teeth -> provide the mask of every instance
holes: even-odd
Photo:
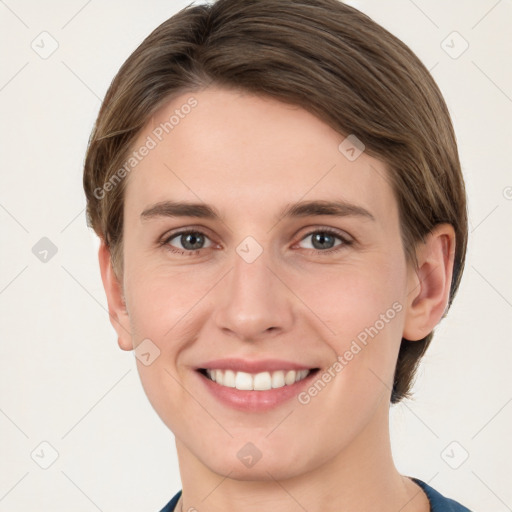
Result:
[[[259,390],[265,390],[272,389],[272,383],[271,374],[268,372],[263,372],[255,375],[254,378],[250,377],[253,381],[253,385],[252,389]]]
[[[285,383],[286,385],[290,385],[294,383],[296,380],[296,372],[294,371],[288,371],[286,374],[285,379]]]
[[[243,372],[237,372],[235,381],[235,385],[236,389],[241,390],[250,390],[254,389],[253,382],[253,378],[250,374]],[[223,385],[223,381],[222,376],[219,380],[219,373],[222,370],[217,370],[217,382]]]
[[[236,384],[236,376],[235,372],[231,370],[227,370],[225,371],[223,376],[222,377],[222,372],[223,371],[219,370],[218,371],[221,376],[222,380],[222,384],[225,386],[234,388]]]
[[[221,385],[228,387],[235,388],[239,390],[256,390],[260,391],[278,388],[280,388],[286,385],[291,385],[300,380],[304,379],[310,372],[310,370],[301,370],[297,371],[293,370],[287,371],[262,372],[257,374],[252,374],[244,372],[235,372],[231,370],[207,369],[206,372],[209,378]]]
[[[271,384],[272,388],[276,388],[283,387],[285,384],[285,375],[283,371],[277,371],[272,373]]]

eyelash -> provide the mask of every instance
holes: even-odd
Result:
[[[326,227],[326,228],[317,229],[310,232],[303,236],[299,241],[300,242],[313,235],[319,233],[332,235],[339,239],[342,243],[337,245],[332,248],[324,250],[314,249],[305,249],[311,251],[318,255],[322,255],[336,253],[349,246],[353,245],[354,241],[347,238],[342,235],[335,229]],[[184,234],[199,234],[207,238],[209,238],[206,233],[198,229],[196,230],[189,229],[176,232],[164,237],[158,244],[161,247],[174,253],[191,256],[199,254],[204,249],[188,250],[184,250],[168,245],[170,241]]]

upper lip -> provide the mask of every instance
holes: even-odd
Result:
[[[198,369],[216,369],[238,371],[249,373],[259,373],[267,371],[290,370],[309,370],[315,367],[311,366],[284,360],[273,359],[255,360],[248,360],[237,358],[225,358],[208,361],[202,364]]]

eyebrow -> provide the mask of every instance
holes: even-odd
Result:
[[[297,203],[287,205],[278,216],[279,219],[288,218],[326,215],[336,217],[356,216],[375,221],[374,215],[366,209],[360,206],[344,201],[312,200],[314,201],[304,201]],[[140,216],[142,220],[147,220],[159,217],[191,217],[215,220],[220,220],[221,216],[218,210],[213,206],[203,203],[195,203],[171,201],[163,201],[150,206],[143,211]]]

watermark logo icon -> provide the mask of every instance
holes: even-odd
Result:
[[[152,364],[160,355],[160,350],[157,345],[150,340],[151,339],[145,338],[135,349],[135,356],[143,365],[148,366]]]
[[[457,31],[452,31],[441,43],[441,48],[453,59],[457,59],[469,48],[469,44],[465,38]]]
[[[58,49],[59,45],[58,41],[49,33],[46,31],[42,31],[31,43],[31,47],[39,56],[41,58],[46,60]]]
[[[441,453],[441,457],[446,463],[449,466],[453,469],[458,469],[468,459],[469,455],[467,451],[460,443],[456,441],[452,441]]]
[[[365,145],[355,134],[351,134],[342,141],[338,147],[338,149],[349,161],[353,162],[365,151]]]
[[[252,468],[262,457],[262,453],[252,442],[248,442],[238,451],[237,456],[240,461],[248,468]]]
[[[57,450],[47,441],[43,441],[32,451],[30,455],[33,460],[43,469],[48,469],[57,459],[59,455]]]
[[[251,263],[255,261],[259,257],[263,251],[262,247],[252,236],[248,236],[237,246],[236,251],[247,263]]]
[[[58,251],[57,247],[51,240],[46,237],[42,237],[32,248],[32,252],[42,263],[46,263],[52,259]]]

